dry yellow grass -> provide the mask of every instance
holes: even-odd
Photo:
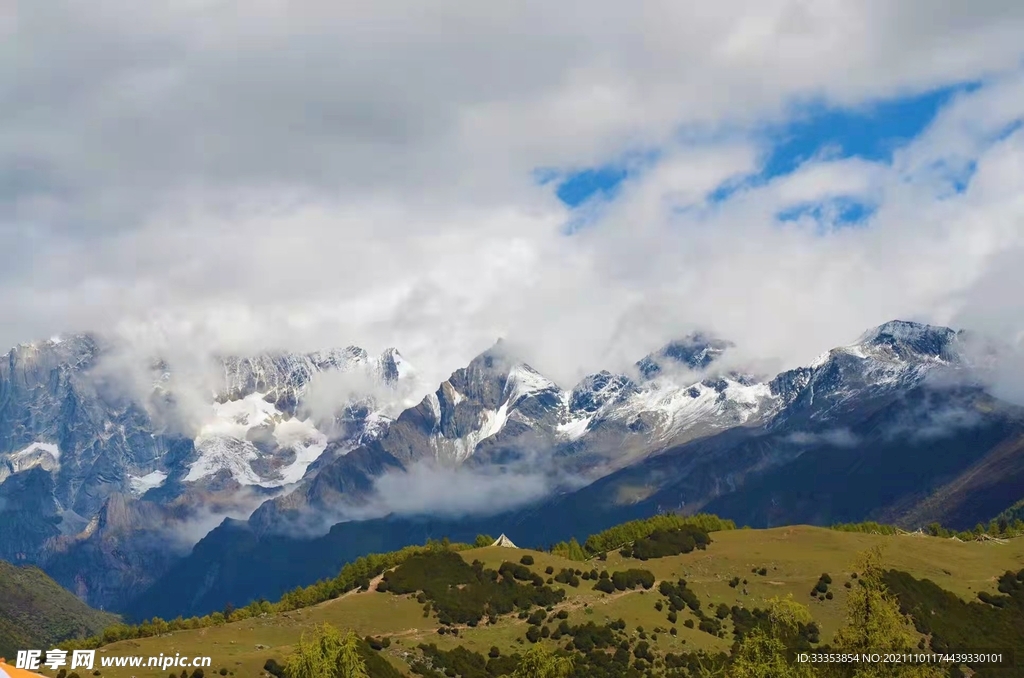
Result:
[[[930,537],[869,535],[802,526],[763,530],[740,530],[715,533],[707,551],[641,562],[610,553],[607,561],[576,562],[530,550],[487,547],[463,552],[466,561],[480,560],[494,569],[504,561],[517,562],[524,553],[534,556],[533,572],[543,573],[546,567],[612,571],[638,567],[652,571],[658,580],[685,578],[705,603],[761,607],[769,597],[790,595],[808,606],[821,627],[824,641],[842,623],[847,581],[860,552],[881,545],[886,565],[932,581],[970,601],[981,590],[995,591],[995,577],[1007,570],[1024,568],[1024,538],[1005,543],[963,543]],[[494,644],[504,652],[516,651],[527,624],[513,617],[502,619],[495,625],[460,629],[460,637],[438,636],[434,619],[423,618],[422,607],[412,598],[372,592],[355,593],[303,610],[154,638],[117,643],[101,649],[100,654],[115,655],[203,654],[213,657],[213,667],[205,673],[210,678],[223,666],[239,677],[259,676],[267,657],[283,660],[303,631],[322,621],[365,635],[390,635],[394,640],[386,654],[396,666],[407,669],[401,658],[425,641],[447,649],[459,643],[484,654]],[[667,609],[656,612],[657,591],[617,593],[609,596],[592,590],[592,581],[582,581],[579,588],[566,587],[567,601],[558,607],[568,609],[570,623],[624,619],[632,633],[640,625],[650,634],[656,626],[664,629],[656,643],[661,650],[678,652],[694,648],[727,649],[732,641],[729,627],[723,640],[683,626],[684,619],[693,618],[689,610],[678,615],[676,639],[668,633]],[[824,571],[832,576],[835,600],[818,602],[808,594]],[[166,671],[143,669],[106,669],[106,678],[168,678]],[[748,582],[732,589],[727,585],[732,576]],[[766,576],[753,575],[750,570],[765,567]]]

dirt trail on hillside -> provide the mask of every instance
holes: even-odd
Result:
[[[375,592],[376,587],[383,578],[385,573],[382,573],[370,580],[368,589],[364,591],[358,587],[350,590],[335,598],[323,602],[318,605],[330,605],[349,597],[361,594],[371,593]]]

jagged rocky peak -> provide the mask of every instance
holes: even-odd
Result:
[[[593,413],[615,400],[624,399],[638,391],[637,385],[626,376],[613,374],[607,371],[602,371],[586,377],[572,389],[569,399],[569,406],[572,411],[579,412]]]
[[[506,341],[499,339],[494,345],[474,358],[466,367],[455,371],[448,380],[454,391],[462,397],[475,401],[487,409],[496,409],[502,404],[505,388],[510,372],[517,363]]]
[[[637,362],[636,366],[642,379],[650,379],[674,367],[695,370],[704,370],[734,344],[729,342],[702,332],[698,332],[681,339],[673,341]]]
[[[956,342],[959,333],[950,328],[894,319],[868,331],[857,340],[856,346],[873,353],[887,353],[900,359],[937,359],[947,361],[953,361],[959,358]]]
[[[510,406],[514,406],[523,399],[549,395],[558,396],[562,390],[553,382],[525,363],[517,363],[510,368],[505,387],[505,396]]]
[[[376,367],[377,373],[383,383],[391,385],[403,378],[412,375],[414,371],[412,367],[396,348],[388,347],[376,361]]]
[[[74,334],[65,336],[54,336],[48,340],[19,345],[10,349],[0,361],[0,373],[18,370],[29,370],[37,366],[43,369],[49,369],[63,365],[71,367],[83,367],[92,363],[102,350],[100,339],[92,334]]]
[[[229,356],[222,359],[226,395],[234,397],[243,396],[253,392],[270,393],[301,390],[318,373],[333,370],[346,370],[368,361],[368,355],[364,349],[354,346],[341,349],[333,349],[305,354],[282,352],[270,352],[254,356]]]
[[[855,393],[876,392],[908,387],[936,370],[957,369],[963,366],[959,343],[960,333],[948,328],[895,319],[863,333],[855,343],[833,349],[821,355],[807,367],[800,367],[777,375],[770,383],[772,393],[781,396],[784,403],[823,402],[830,399],[840,402]]]

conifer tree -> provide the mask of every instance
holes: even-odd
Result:
[[[369,678],[365,663],[358,651],[358,637],[351,631],[343,636],[335,627],[325,623],[314,628],[312,636],[307,638],[305,634],[301,637],[297,648],[287,659],[285,667],[286,675],[290,678]]]
[[[574,666],[573,659],[570,657],[553,655],[541,645],[535,645],[526,652],[511,678],[567,678],[572,673]]]
[[[836,634],[833,643],[833,651],[860,654],[879,652],[918,653],[918,636],[909,618],[902,614],[897,601],[888,591],[883,580],[883,569],[880,549],[876,547],[863,555],[857,569],[860,574],[857,585],[853,586],[848,598],[846,621]],[[946,674],[940,667],[928,665],[890,664],[879,662],[859,662],[854,664],[829,666],[826,670],[829,677],[842,678],[940,678]]]
[[[809,664],[792,663],[788,650],[791,640],[797,635],[800,623],[809,623],[812,619],[809,611],[803,606],[795,602],[791,596],[784,599],[774,598],[768,602],[769,627],[755,626],[744,638],[736,652],[734,661],[728,672],[729,678],[811,678],[814,674]]]

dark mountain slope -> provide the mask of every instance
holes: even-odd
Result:
[[[0,560],[0,656],[13,657],[18,650],[51,648],[55,642],[71,638],[87,637],[118,621],[117,616],[89,608],[36,567],[28,566],[18,567]]]

